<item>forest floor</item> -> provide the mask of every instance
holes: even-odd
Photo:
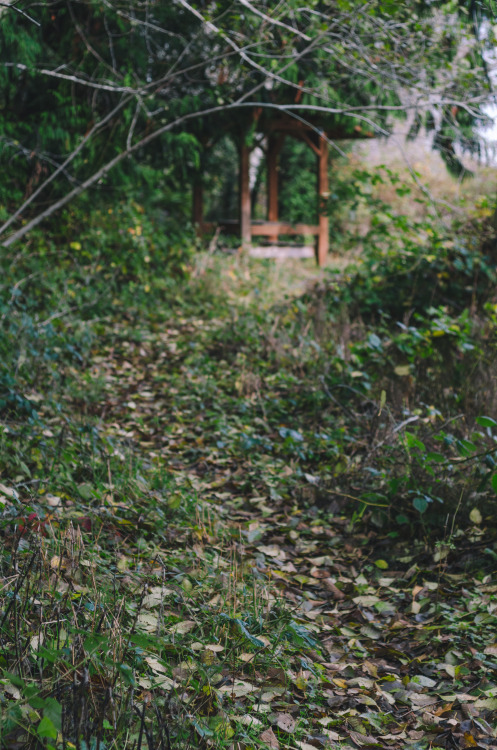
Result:
[[[1,747],[102,749],[271,748],[497,748],[497,584],[494,521],[471,500],[452,505],[438,535],[419,522],[415,510],[385,524],[373,513],[384,506],[380,495],[367,492],[376,454],[388,445],[398,464],[414,461],[401,438],[406,424],[422,418],[430,429],[439,417],[404,408],[413,391],[368,391],[362,388],[362,370],[356,357],[343,377],[352,396],[341,398],[340,379],[332,388],[323,351],[330,330],[320,299],[334,289],[331,271],[318,273],[310,262],[260,263],[236,257],[217,260],[199,259],[189,291],[194,303],[175,309],[123,309],[116,300],[115,313],[93,324],[94,335],[83,362],[67,364],[56,394],[34,388],[28,395],[38,414],[26,428],[12,418],[4,421],[2,443],[4,462],[0,488],[4,510],[0,663]]]

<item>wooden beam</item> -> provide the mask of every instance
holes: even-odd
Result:
[[[313,258],[315,255],[315,249],[311,246],[288,246],[275,245],[269,246],[251,247],[249,252],[250,256],[258,258],[273,258],[278,259],[295,258],[299,259],[306,258]]]
[[[293,225],[288,222],[271,222],[252,223],[251,228],[251,236],[264,236],[271,237],[281,235],[319,235],[320,229],[320,225],[296,224]]]
[[[270,119],[265,126],[265,130],[269,132],[286,132],[309,131],[315,130],[312,124],[305,123],[294,118],[288,117],[271,119]]]
[[[272,117],[263,123],[261,130],[267,133],[281,132],[285,132],[296,137],[301,137],[300,134],[304,132],[308,134],[317,133],[323,128],[323,119],[309,115],[306,119],[306,123],[301,121],[288,115],[284,114],[276,117]],[[361,126],[356,126],[352,132],[343,127],[338,127],[333,130],[327,130],[327,135],[330,140],[345,140],[370,139],[375,137],[375,133],[370,130],[363,130]]]
[[[268,217],[269,222],[278,222],[278,156],[283,144],[284,135],[278,137],[270,136],[268,140],[267,155],[267,195]],[[278,240],[278,234],[269,235],[271,241],[276,243]]]
[[[193,221],[196,233],[200,236],[203,232],[203,185],[201,175],[195,175],[192,188],[192,196],[193,206],[192,204]]]
[[[317,243],[317,262],[319,266],[323,266],[326,260],[329,248],[329,219],[326,213],[327,203],[329,195],[328,170],[328,144],[326,138],[322,135],[320,135],[319,143],[320,147],[320,154],[318,158],[318,199],[319,231]]]
[[[314,152],[318,157],[321,155],[321,148],[314,143],[311,137],[304,131],[297,133],[298,138],[304,141]]]
[[[245,141],[244,135],[242,135],[239,151],[239,203],[240,231],[242,246],[248,246],[251,241],[251,203],[249,181],[250,150]]]

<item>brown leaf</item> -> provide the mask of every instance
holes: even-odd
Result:
[[[333,598],[338,600],[342,600],[346,598],[346,596],[333,582],[331,578],[326,578],[322,580],[322,582],[325,589],[332,594]]]
[[[276,736],[271,728],[269,728],[262,733],[258,738],[263,742],[270,748],[273,750],[279,750],[280,747],[279,742]]]
[[[349,734],[354,743],[360,747],[367,745],[377,745],[379,744],[375,738],[371,736],[361,734],[357,732],[350,730]]]
[[[267,679],[273,683],[281,684],[285,684],[287,680],[285,670],[281,667],[270,667],[267,674]]]
[[[277,726],[283,731],[289,733],[293,733],[295,729],[296,723],[292,716],[288,713],[279,713],[277,716]]]

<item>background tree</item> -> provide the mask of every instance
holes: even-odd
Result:
[[[454,143],[475,150],[473,127],[484,118],[481,107],[489,98],[489,85],[479,47],[466,23],[464,5],[458,14],[454,3],[442,3],[416,15],[410,3],[313,2],[302,6],[294,0],[287,0],[275,7],[263,0],[190,4],[185,0],[164,4],[124,0],[120,3],[58,0],[24,7],[39,25],[20,13],[4,12],[1,30],[1,160],[4,177],[0,195],[4,222],[0,232],[7,246],[83,192],[97,189],[102,200],[112,189],[132,186],[146,175],[169,191],[188,166],[197,165],[203,145],[236,127],[247,128],[248,111],[261,107],[262,119],[279,109],[303,120],[318,116],[321,126],[352,135],[357,131],[388,135],[391,118],[414,112],[414,128],[426,122],[437,131],[435,141],[452,169],[459,169]],[[485,44],[493,43],[489,32]]]

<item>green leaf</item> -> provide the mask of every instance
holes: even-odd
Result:
[[[445,463],[446,459],[442,454],[435,452],[429,452],[426,457],[427,459],[436,463]]]
[[[51,719],[46,716],[44,716],[41,721],[36,730],[39,737],[46,738],[57,739],[57,730],[53,723]]]
[[[62,727],[62,705],[55,699],[50,697],[46,699],[45,704],[43,711],[43,715],[50,720],[57,731],[61,731]]]
[[[378,568],[384,570],[388,569],[388,564],[385,560],[381,559],[379,559],[374,562],[374,563]]]
[[[243,635],[254,645],[260,648],[264,647],[265,644],[250,633],[247,628],[244,622],[237,617],[234,621],[238,626]]]
[[[475,444],[470,441],[463,439],[459,440],[456,440],[456,448],[458,452],[461,457],[470,457],[477,449]]]
[[[409,448],[417,448],[422,451],[425,451],[425,446],[423,442],[416,438],[413,434],[406,431],[405,434],[406,441]]]
[[[494,491],[497,493],[497,473],[496,473],[492,475],[491,481],[491,485]]]
[[[24,688],[25,684],[24,680],[17,675],[14,674],[6,671],[4,673],[3,671],[3,676],[9,680],[13,685],[19,688]]]
[[[413,499],[413,507],[421,514],[422,514],[427,510],[428,506],[428,502],[426,498],[421,496],[419,496]]]
[[[497,422],[493,419],[489,417],[485,416],[480,416],[476,418],[476,423],[483,427],[496,428],[497,428]]]
[[[132,668],[128,665],[124,664],[118,664],[117,667],[118,670],[122,676],[126,684],[133,686],[135,685],[135,682]]]

